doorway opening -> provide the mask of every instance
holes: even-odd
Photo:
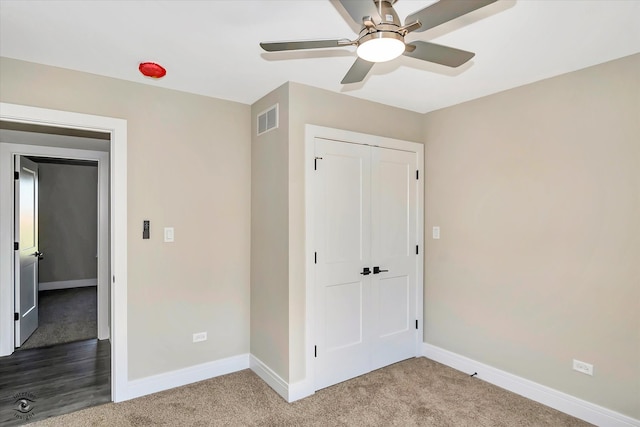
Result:
[[[13,155],[38,156],[96,161],[104,166],[98,174],[105,174],[105,191],[107,208],[104,217],[99,217],[99,223],[106,228],[106,239],[98,238],[98,285],[97,298],[100,299],[100,278],[104,277],[107,304],[103,314],[106,319],[103,330],[98,319],[98,337],[105,343],[110,354],[110,400],[117,402],[128,399],[127,340],[127,280],[126,237],[127,231],[126,208],[127,193],[126,189],[127,175],[126,161],[127,131],[126,120],[5,103],[0,103],[0,122],[17,126],[41,126],[60,131],[52,131],[49,142],[43,143],[41,135],[35,137],[32,145],[0,143],[0,332],[0,362],[6,356],[15,356],[15,340],[14,317],[15,283],[13,211]],[[105,162],[87,155],[92,149],[62,142],[70,134],[79,138],[87,138],[83,131],[109,135],[105,143],[109,148],[100,154],[107,157]],[[96,150],[96,145],[89,147]]]
[[[3,225],[10,222],[14,253],[10,255],[14,260],[12,271],[13,287],[3,282],[3,288],[12,293],[13,309],[14,348],[19,348],[38,328],[38,292],[52,289],[77,288],[91,283],[95,278],[97,323],[96,338],[109,339],[109,151],[109,134],[85,131],[66,133],[64,129],[44,126],[7,123],[0,120],[3,162],[15,165],[11,195],[3,193],[3,204],[14,206],[12,220],[5,219]],[[69,336],[64,329],[55,331],[57,337],[49,337],[54,341],[41,344],[53,344],[72,341],[81,334]],[[67,323],[67,329],[80,326],[63,321],[70,313],[59,313],[61,323]],[[49,245],[48,256],[40,246],[40,236]],[[45,214],[41,222],[39,213],[41,203]],[[44,275],[38,274],[42,265]],[[51,325],[44,325],[52,332]]]
[[[37,315],[37,327],[24,342],[16,341],[16,345],[22,350],[98,338],[98,312],[107,313],[108,307],[108,277],[101,278],[100,284],[107,287],[100,297],[107,296],[106,300],[98,297],[98,255],[99,194],[98,161],[36,156],[26,156],[23,160],[33,161],[33,169],[37,171],[37,238],[38,262],[36,311]],[[106,333],[101,334],[100,339],[108,339],[108,328],[101,324]],[[0,124],[0,132],[5,132],[6,126]],[[98,309],[98,300],[104,307]],[[101,322],[106,323],[108,319],[102,318]],[[104,210],[109,209],[105,202]],[[3,133],[3,139],[9,137]],[[16,310],[20,315],[22,310]]]

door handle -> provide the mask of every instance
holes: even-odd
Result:
[[[37,251],[33,254],[31,254],[39,259],[37,260],[42,260],[44,257],[44,253]]]
[[[379,266],[374,266],[373,269],[373,274],[378,274],[382,272],[388,272],[388,270],[381,270]]]
[[[359,274],[363,275],[367,275],[371,274],[371,271],[369,267],[364,267],[362,272]]]

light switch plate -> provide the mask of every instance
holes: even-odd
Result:
[[[172,227],[165,227],[164,230],[164,242],[174,242],[174,228]]]
[[[440,239],[440,227],[438,226],[434,226],[433,228],[432,235],[433,239]]]

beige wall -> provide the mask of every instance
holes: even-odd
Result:
[[[640,54],[427,114],[425,121],[426,159],[426,228],[428,236],[433,225],[441,226],[441,240],[426,239],[425,341],[443,348],[639,419],[640,407]],[[571,370],[573,358],[594,364],[594,377]]]
[[[296,83],[290,83],[289,150],[289,328],[289,353],[290,361],[289,374],[290,382],[303,381],[305,374],[305,354],[304,343],[305,321],[305,231],[304,160],[305,124],[311,124],[417,142],[421,142],[423,129],[423,115],[417,113],[332,92]]]
[[[128,121],[128,290],[129,378],[134,379],[249,352],[250,162],[250,107],[242,104],[179,92],[156,87],[52,67],[3,58],[0,62],[0,101],[5,102],[121,118]],[[162,243],[162,229],[165,225],[175,227],[175,244]],[[143,219],[151,220],[151,240],[141,240]],[[192,344],[192,332],[208,331],[208,341]]]
[[[289,274],[288,209],[288,187],[289,85],[285,84],[252,105],[251,110],[251,136],[252,140],[251,163],[251,354],[262,361],[286,381],[288,381],[289,351],[289,326],[288,303]],[[259,136],[256,135],[256,116],[277,103],[279,104],[279,127]]]

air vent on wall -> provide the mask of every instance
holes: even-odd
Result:
[[[265,111],[259,114],[257,118],[257,135],[260,135],[278,127],[278,104],[276,104],[271,107]]]

